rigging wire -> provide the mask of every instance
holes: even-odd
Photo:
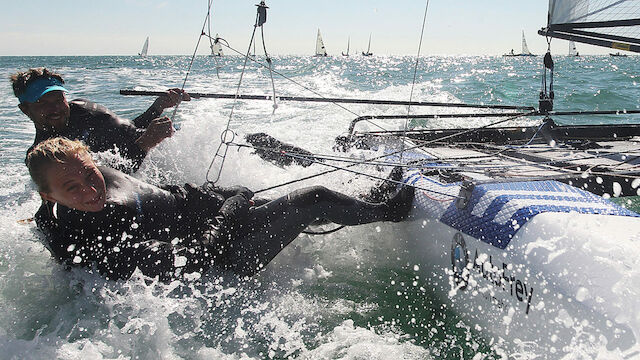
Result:
[[[218,55],[213,53],[214,51],[214,44],[218,44],[218,38],[212,39],[211,34],[211,15],[209,11],[208,13],[207,20],[208,34],[207,38],[208,37],[210,45],[211,54],[214,55],[214,61],[216,64],[215,68],[216,70],[216,75],[218,79],[220,78],[219,74],[219,70],[221,67],[219,61],[215,55]]]
[[[472,129],[467,129],[458,133],[445,136],[440,138],[427,141],[422,144],[415,145],[402,150],[406,151],[421,147],[427,144],[434,143],[438,141],[468,133],[516,119],[520,117],[535,114],[535,111],[528,114],[519,114],[513,117],[496,121],[496,122]],[[256,191],[253,193],[259,193],[295,183],[331,173],[341,169],[337,169],[333,169],[307,176],[299,179],[286,182]],[[374,157],[373,158],[365,159],[361,164],[366,162],[399,154],[401,151],[397,151]],[[358,164],[353,164],[346,167],[347,168],[357,165]]]
[[[417,76],[417,71],[419,63],[421,52],[422,43],[423,39],[427,16],[427,13],[429,4],[429,0],[426,1],[424,14],[423,19],[421,32],[415,64],[414,68],[412,84],[409,99],[410,103],[413,99],[413,95]],[[409,117],[411,113],[411,105],[408,105],[407,110],[407,116],[403,128],[404,134],[405,136],[408,129],[408,125]],[[402,162],[403,150],[400,154],[400,162]],[[402,145],[404,149],[404,142],[403,140]]]
[[[264,29],[263,24],[266,22],[267,16],[266,8],[267,10],[268,8],[263,0],[258,6],[258,21],[257,26],[259,26],[261,30],[261,38],[264,52],[266,60],[269,66],[268,66],[271,81],[273,96],[273,110],[272,115],[274,114],[278,106],[276,100],[276,96],[275,85],[273,77],[273,67],[272,60],[268,54],[265,41],[264,34]],[[254,56],[255,54],[255,45],[254,47]],[[248,52],[247,56],[250,54]]]
[[[237,101],[234,101],[227,121],[225,129],[220,136],[221,140],[208,168],[205,176],[206,180],[215,184],[220,178],[224,165],[229,146],[229,144],[235,139],[235,133],[230,128],[230,124],[233,117]],[[264,4],[263,0],[260,5],[256,5],[258,8],[256,16],[256,20],[246,55],[245,55],[242,69],[236,89],[235,98],[237,100],[248,60],[257,27],[264,23],[266,20],[266,10],[260,6]],[[209,175],[212,168],[217,159],[220,159],[220,163],[216,177],[213,181],[209,180]]]
[[[289,81],[314,94],[324,99],[329,99],[322,94],[317,91],[312,89],[289,77],[285,75],[274,69],[272,71],[276,74]],[[359,118],[361,115],[342,105],[334,101],[329,101],[334,105]],[[244,55],[236,49],[231,46],[227,42],[226,44],[222,43],[225,47],[239,55]],[[263,64],[254,58],[250,56],[250,60],[254,62],[258,65],[265,68],[269,69],[269,66]],[[372,125],[386,131],[387,129],[378,124],[377,124],[370,120],[365,120]]]
[[[181,88],[181,92],[184,92],[184,89],[189,75],[195,59],[199,45],[204,34],[204,31],[210,16],[213,0],[208,0],[208,8],[206,16],[202,27],[201,34],[198,38],[194,51],[192,56],[184,79]],[[182,100],[182,93],[181,93],[177,103],[174,109],[171,118],[172,122],[173,121],[177,112],[177,110]]]
[[[551,159],[544,161],[529,161],[525,159],[511,157],[503,154],[506,151],[522,147],[506,147],[492,153],[480,156],[472,156],[448,158],[446,157],[434,157],[430,159],[418,160],[409,164],[390,162],[363,161],[344,156],[327,155],[317,154],[307,154],[284,151],[266,147],[261,147],[243,144],[233,143],[231,144],[240,148],[248,148],[276,153],[283,156],[301,159],[312,163],[314,159],[324,160],[361,165],[415,168],[441,170],[454,169],[459,171],[476,172],[483,172],[488,170],[521,168],[528,167],[542,167],[560,172],[570,172],[573,176],[587,172],[596,173],[591,171],[592,167],[585,170],[580,170],[570,169],[576,165],[558,166],[553,166],[552,164],[566,161],[562,159]],[[630,152],[640,152],[640,148],[613,152],[609,152],[576,158],[570,159],[573,161],[580,161],[603,158],[615,155],[624,155]],[[502,156],[518,164],[488,165],[475,165],[468,163],[465,164],[464,161],[473,160],[475,164],[480,164],[481,160],[490,161],[497,156]],[[621,171],[609,171],[609,175],[622,176],[630,170],[625,169]],[[477,143],[464,143],[468,145],[478,144],[489,148],[492,145]],[[616,168],[621,166],[625,163],[619,163],[609,167],[609,169]],[[636,156],[625,161],[626,164],[640,157],[640,156]]]
[[[313,159],[309,159],[309,161],[325,166],[333,168],[335,170],[341,170],[355,174],[364,176],[370,178],[384,181],[394,183],[398,185],[403,185],[410,186],[418,190],[429,192],[434,194],[446,196],[456,199],[460,198],[460,196],[448,194],[430,189],[425,188],[412,184],[408,184],[404,182],[391,179],[385,178],[375,175],[369,174],[354,170],[350,169],[347,167],[342,167],[318,161]],[[294,158],[304,159],[305,158],[295,155],[289,155]]]

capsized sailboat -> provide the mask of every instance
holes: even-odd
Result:
[[[315,54],[314,56],[319,57],[325,57],[328,55],[324,44],[321,35],[319,28],[317,31],[317,37],[316,41]]]
[[[336,139],[336,149],[356,148],[375,153],[368,161],[370,165],[398,166],[404,169],[401,181],[417,188],[410,222],[400,224],[397,235],[413,245],[411,253],[403,254],[413,269],[448,308],[463,315],[465,323],[489,339],[517,339],[520,343],[538,347],[555,358],[579,341],[602,343],[625,359],[635,358],[640,352],[640,290],[637,285],[640,272],[640,214],[611,201],[612,197],[627,199],[640,193],[640,124],[590,125],[559,125],[554,119],[570,116],[640,114],[635,108],[591,111],[555,111],[553,107],[552,70],[548,89],[546,75],[549,68],[546,63],[538,108],[523,106],[381,101],[377,104],[479,109],[474,113],[373,115],[359,117],[352,122],[347,135]],[[597,35],[600,24],[615,28],[610,19],[589,20],[590,15],[605,13],[621,2],[550,0],[548,26],[540,31],[542,35],[580,42],[608,41],[617,36],[634,52],[640,36],[632,39],[610,32],[605,36],[586,38],[589,31]],[[497,120],[488,125],[472,128],[432,129],[409,129],[397,131],[355,131],[359,122],[379,119],[418,120],[447,118],[466,119],[493,118]],[[374,99],[288,98],[281,95],[280,100],[374,104]],[[272,100],[266,95],[216,94],[220,98]],[[618,9],[617,13],[631,16],[621,27],[640,19],[640,8],[632,13]],[[574,24],[566,18],[557,23],[554,13],[561,10],[576,17]],[[504,123],[527,117],[527,122],[506,127]],[[365,164],[358,153],[358,165]]]
[[[147,56],[149,44],[149,37],[147,37],[144,43],[140,53],[137,55],[142,56]]]
[[[336,148],[344,149],[350,146],[374,151],[377,162],[381,155],[390,163],[406,167],[402,182],[416,186],[413,221],[402,226],[407,238],[416,242],[412,253],[422,278],[433,288],[447,307],[463,315],[466,322],[489,338],[516,338],[560,359],[566,347],[585,340],[603,348],[615,350],[623,358],[636,358],[640,352],[640,260],[640,214],[619,205],[635,199],[640,193],[640,123],[603,125],[560,125],[554,120],[569,116],[584,116],[608,114],[640,114],[631,103],[627,110],[557,111],[553,109],[553,63],[546,57],[539,108],[461,104],[467,109],[475,106],[482,110],[475,113],[413,115],[391,114],[364,116],[353,121],[347,135],[338,138]],[[619,2],[550,0],[548,28],[541,30],[543,35],[596,45],[605,43],[633,51],[640,42],[640,33],[626,25],[640,23],[640,6],[631,13]],[[496,118],[492,124],[476,128],[355,131],[360,121],[378,119],[417,120],[455,118],[481,119],[488,116]],[[534,125],[500,125],[524,117],[540,120]],[[607,13],[613,14],[611,21],[602,16]],[[560,11],[569,17],[558,18]],[[616,22],[624,29],[615,29]]]
[[[528,56],[536,56],[530,52],[527,45],[526,39],[524,33],[524,31],[522,31],[522,42],[521,46],[522,50],[519,54],[514,53],[513,49],[508,53],[502,55],[505,57]]]
[[[362,55],[365,56],[371,56],[374,54],[370,52],[371,38],[371,34],[370,34],[368,43],[367,50],[365,53],[363,50]]]

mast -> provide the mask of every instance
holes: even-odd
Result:
[[[538,31],[540,35],[621,50],[636,52],[640,52],[640,5],[637,0],[549,0],[548,26]]]

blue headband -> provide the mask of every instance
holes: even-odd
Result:
[[[26,103],[24,102],[34,103],[41,97],[45,94],[49,92],[58,90],[68,92],[68,90],[61,85],[63,85],[61,81],[57,79],[52,77],[46,78],[40,78],[31,82],[27,87],[24,93],[18,96],[20,103]]]

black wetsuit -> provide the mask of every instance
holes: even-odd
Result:
[[[96,152],[108,151],[117,148],[122,157],[132,162],[131,168],[119,168],[126,172],[133,172],[137,170],[146,156],[146,152],[137,145],[136,141],[144,132],[151,120],[160,115],[155,113],[151,108],[131,122],[118,116],[105,107],[92,102],[80,99],[69,101],[70,115],[67,126],[62,132],[44,131],[37,128],[34,143],[29,150],[39,143],[47,139],[60,136],[75,140],[81,140],[88,145],[91,151]]]
[[[147,276],[157,276],[164,281],[177,277],[182,273],[202,272],[214,264],[224,265],[228,263],[223,252],[215,250],[239,230],[236,221],[245,219],[248,208],[248,201],[234,190],[215,188],[209,183],[199,187],[189,185],[160,188],[143,182],[116,170],[106,167],[98,167],[104,176],[107,188],[107,203],[104,209],[98,212],[81,212],[58,204],[54,207],[49,203],[44,203],[35,216],[36,222],[45,235],[46,245],[58,261],[69,266],[95,266],[100,273],[112,279],[128,278],[137,266]]]
[[[244,187],[218,188],[209,183],[196,187],[191,185],[158,187],[145,183],[114,169],[99,167],[104,176],[107,189],[107,205],[99,212],[82,212],[59,205],[55,214],[51,205],[44,204],[35,216],[38,227],[44,232],[47,246],[56,260],[69,266],[95,266],[100,273],[112,279],[128,278],[137,266],[147,276],[157,276],[164,281],[179,277],[184,273],[203,272],[213,265],[240,275],[253,275],[268,263],[309,225],[318,219],[325,219],[339,224],[355,225],[379,221],[399,221],[407,215],[412,203],[413,189],[408,187],[384,203],[374,204],[363,202],[319,186],[297,190],[285,196],[250,209],[248,199],[253,195]]]

